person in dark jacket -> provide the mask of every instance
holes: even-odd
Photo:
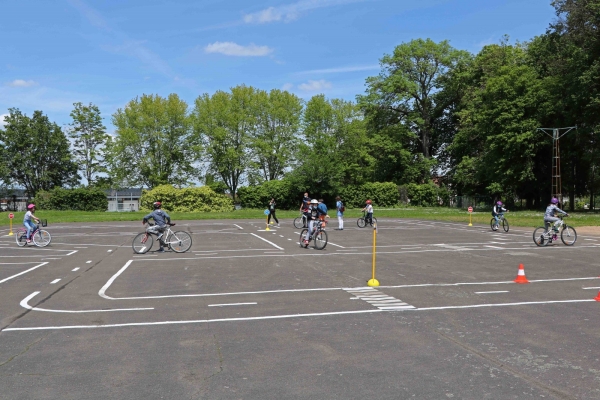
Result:
[[[164,243],[162,239],[163,233],[166,229],[167,225],[171,223],[170,217],[165,211],[161,209],[162,205],[159,201],[153,203],[154,211],[147,215],[143,219],[143,224],[146,224],[150,219],[154,219],[154,225],[147,227],[146,232],[152,234],[156,234],[158,238],[160,246],[158,252],[164,252]]]
[[[269,208],[268,206],[269,211],[268,220],[268,224],[271,224],[271,218],[272,216],[274,220],[276,224],[277,222],[277,227],[280,227],[279,222],[276,216],[276,203],[274,198],[272,198],[269,203]]]

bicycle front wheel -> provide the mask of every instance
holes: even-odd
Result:
[[[16,242],[19,247],[24,247],[27,243],[27,233],[26,229],[22,228],[20,230],[19,228],[15,234],[15,236]]]
[[[182,231],[177,231],[170,235],[168,239],[168,245],[170,249],[178,253],[182,253],[188,251],[192,244],[192,239],[190,234],[186,232]]]
[[[507,220],[505,219],[503,219],[502,222],[502,226],[505,232],[508,232],[509,230],[509,224]]]
[[[304,227],[304,218],[302,217],[298,217],[296,218],[295,218],[293,223],[295,228],[298,229],[300,229]]]
[[[36,246],[41,247],[45,247],[49,245],[51,241],[51,237],[50,233],[44,230],[38,230],[33,236],[33,241]]]
[[[373,226],[377,224],[377,219],[374,217],[373,216],[370,222],[370,226]]]
[[[365,218],[359,218],[357,221],[357,226],[360,228],[364,228],[366,225]]]
[[[318,231],[314,239],[314,244],[316,249],[319,250],[323,250],[326,246],[328,242],[328,236],[326,231],[322,230]]]
[[[153,244],[153,239],[151,235],[147,233],[139,233],[133,240],[132,245],[133,251],[138,254],[144,254],[149,251]]]
[[[565,226],[561,232],[561,240],[564,244],[568,246],[572,246],[576,241],[577,239],[577,235],[576,231],[573,227]]]
[[[540,246],[545,246],[549,244],[550,240],[550,236],[545,232],[545,228],[543,227],[540,227],[536,228],[533,234],[533,240],[536,245],[542,247]]]
[[[496,223],[495,218],[492,218],[490,222],[490,226],[492,231],[496,231],[497,230],[496,225]]]
[[[309,247],[307,246],[309,245],[304,243],[304,242],[308,229],[304,228],[306,229],[302,229],[301,234],[300,232],[299,243],[300,247],[305,248]]]

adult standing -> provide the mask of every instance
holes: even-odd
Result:
[[[276,203],[274,198],[272,198],[269,203],[269,208],[268,206],[269,211],[268,220],[268,224],[270,224],[271,218],[272,216],[277,225],[277,227],[280,227],[279,222],[276,216]]]
[[[344,204],[341,200],[340,196],[336,196],[336,206],[338,222],[338,228],[334,229],[336,230],[343,230],[343,214],[345,210]]]
[[[301,212],[305,212],[307,211],[309,207],[311,202],[311,198],[309,196],[308,192],[305,193],[300,206],[300,210]]]

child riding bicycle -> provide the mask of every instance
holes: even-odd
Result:
[[[499,228],[500,218],[502,218],[504,212],[508,212],[510,211],[504,208],[503,209],[503,205],[502,201],[497,201],[493,208],[492,213],[493,218],[494,216],[496,229],[498,229]]]
[[[31,233],[35,231],[36,227],[36,226],[32,221],[32,219],[36,221],[36,223],[40,224],[40,219],[39,219],[34,215],[35,211],[35,204],[29,204],[27,207],[27,211],[24,217],[23,224],[26,227],[27,231],[27,243],[31,243]]]
[[[308,208],[304,214],[309,222],[308,223],[308,229],[304,239],[304,244],[307,246],[310,240],[311,235],[314,229],[317,220],[323,220],[330,217],[325,213],[327,212],[323,213],[322,208],[319,208],[319,203],[317,199],[311,199],[310,203]]]
[[[545,232],[548,232],[550,225],[554,223],[553,227],[554,233],[558,232],[558,227],[556,223],[561,219],[555,216],[558,212],[568,217],[568,213],[560,209],[557,205],[560,201],[555,197],[553,197],[547,207],[545,212],[544,219]]]
[[[161,209],[162,203],[157,201],[153,203],[154,211],[147,215],[143,219],[143,224],[147,223],[149,219],[153,219],[155,223],[153,226],[149,226],[146,230],[146,232],[152,234],[156,234],[159,241],[160,246],[158,252],[164,252],[164,247],[165,245],[162,239],[163,233],[165,231],[167,224],[171,223],[170,217],[165,211]]]
[[[373,210],[372,201],[370,200],[366,200],[366,206],[360,211],[365,212],[366,212],[365,221],[365,222],[371,224],[372,226],[373,220]]]

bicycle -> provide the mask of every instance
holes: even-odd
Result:
[[[369,222],[367,222],[366,212],[363,212],[363,216],[358,219],[357,221],[357,225],[359,228],[363,228],[368,224],[372,227],[375,225],[373,224],[377,224],[377,220],[375,217],[371,217],[371,221]]]
[[[31,239],[33,244],[38,247],[45,247],[49,245],[51,241],[51,236],[49,232],[40,228],[40,223],[42,227],[47,227],[47,219],[41,219],[39,223],[35,228],[31,234]],[[18,246],[22,247],[28,244],[27,239],[27,230],[23,227],[17,230],[15,238]]]
[[[544,227],[539,227],[534,230],[533,237],[534,243],[538,246],[546,246],[553,241],[558,239],[558,232],[560,229],[560,234],[561,240],[566,246],[573,246],[577,239],[577,235],[576,231],[572,226],[568,226],[563,220],[562,216],[553,230],[552,223],[548,222],[548,228]]]
[[[498,223],[496,223],[496,219],[494,218],[491,219],[490,224],[492,231],[496,231],[499,229],[499,225],[501,224],[504,231],[507,232],[509,231],[509,224],[505,217],[503,213],[499,214],[498,215]]]
[[[325,230],[326,222],[321,220],[317,220],[313,228],[313,232],[310,234],[308,242],[313,240],[315,249],[319,250],[323,250],[326,246],[328,242],[328,236]],[[301,230],[299,242],[301,248],[308,248],[309,244],[304,242],[308,228],[305,228]]]
[[[300,216],[295,218],[293,224],[296,229],[307,228],[308,224],[306,215],[303,214],[302,211]]]
[[[175,222],[167,225],[167,229],[163,233],[161,239],[163,240],[163,244],[175,252],[180,253],[188,251],[192,244],[192,239],[190,234],[184,231],[172,231],[170,226],[176,226]],[[138,254],[144,254],[151,249],[154,241],[153,236],[154,234],[158,237],[158,233],[141,232],[133,240],[132,245],[133,251]]]

